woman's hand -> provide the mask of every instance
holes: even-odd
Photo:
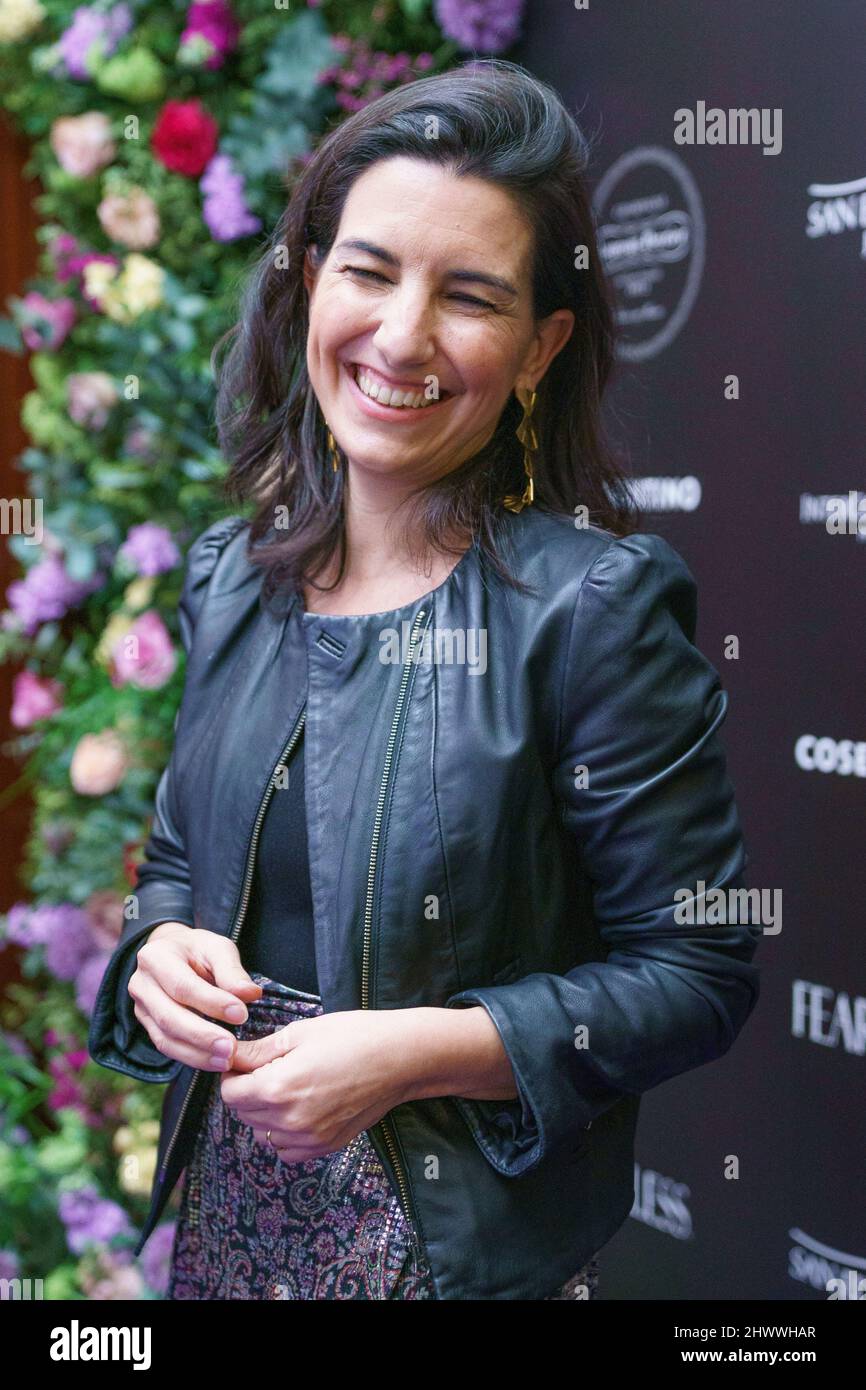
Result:
[[[261,1039],[237,1042],[234,1069],[220,1081],[223,1102],[235,1111],[239,1119],[253,1127],[256,1139],[265,1144],[270,1129],[272,1143],[285,1163],[308,1160],[342,1148],[405,1098],[406,1073],[401,1049],[405,1040],[405,1011],[356,1010],[332,1013],[295,1021]]]
[[[207,1021],[210,1017],[238,1025],[248,1017],[244,1000],[256,1000],[262,992],[241,965],[237,946],[229,939],[211,931],[195,929],[176,921],[157,925],[137,954],[137,967],[129,982],[128,992],[135,1001],[134,1013],[156,1048],[166,1056],[195,1068],[213,1071],[227,1071],[237,1043],[234,1034]]]
[[[457,1095],[481,1099],[514,1098],[517,1094],[513,1073],[498,1031],[482,1006],[456,1009],[423,1007],[389,1010],[350,1010],[301,1019],[259,1039],[237,1041],[232,1071],[220,1081],[222,1098],[253,1131],[258,1142],[266,1143],[269,1129],[272,1143],[286,1163],[306,1160],[340,1149],[396,1106],[413,1099]]]

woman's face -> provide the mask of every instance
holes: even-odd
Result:
[[[474,455],[489,440],[512,390],[524,401],[573,330],[574,314],[563,309],[537,324],[533,321],[531,296],[532,234],[510,196],[477,177],[459,178],[432,163],[400,156],[376,163],[358,177],[347,196],[333,248],[316,274],[307,256],[304,278],[309,296],[308,371],[323,417],[355,469],[423,485],[443,475]],[[401,389],[422,404],[392,404],[387,391]],[[364,387],[381,395],[373,400],[355,380],[359,366],[365,369]]]

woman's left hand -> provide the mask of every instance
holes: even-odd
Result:
[[[270,1129],[270,1141],[285,1163],[311,1159],[342,1148],[406,1097],[406,1018],[407,1011],[356,1010],[332,1013],[297,1020],[260,1039],[236,1042],[231,1067],[221,1078],[222,1099],[242,1121],[252,1126],[257,1140],[265,1144]]]

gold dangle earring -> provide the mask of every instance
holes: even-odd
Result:
[[[327,431],[327,440],[329,453],[331,457],[333,470],[336,473],[339,469],[339,456],[336,443],[332,433],[329,428]]]
[[[527,505],[531,505],[534,500],[533,455],[537,452],[539,445],[533,422],[531,417],[537,400],[537,391],[531,390],[528,401],[524,406],[524,416],[516,432],[517,437],[524,446],[524,471],[527,478],[527,483],[522,496],[508,495],[504,498],[504,507],[517,514]]]

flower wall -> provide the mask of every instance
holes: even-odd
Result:
[[[160,772],[167,761],[184,674],[175,612],[187,546],[220,513],[218,484],[225,471],[213,430],[211,348],[233,321],[246,270],[284,207],[295,176],[325,130],[391,87],[477,56],[503,53],[519,36],[523,0],[394,0],[382,4],[248,0],[123,0],[75,6],[66,0],[0,0],[0,97],[7,117],[32,143],[26,174],[39,179],[39,270],[0,316],[1,350],[27,354],[34,384],[21,409],[29,446],[20,457],[18,498],[4,499],[5,535],[21,571],[6,591],[0,616],[0,659],[15,666],[11,751],[22,769],[0,804],[28,794],[35,808],[23,872],[29,893],[0,919],[0,949],[16,951],[21,978],[0,1001],[0,1278],[40,1278],[47,1298],[157,1298],[165,1287],[173,1230],[171,1217],[156,1230],[139,1260],[131,1252],[151,1191],[163,1088],[140,1085],[90,1062],[86,1049],[89,1014],[101,976],[126,917],[134,914],[136,875]]]

